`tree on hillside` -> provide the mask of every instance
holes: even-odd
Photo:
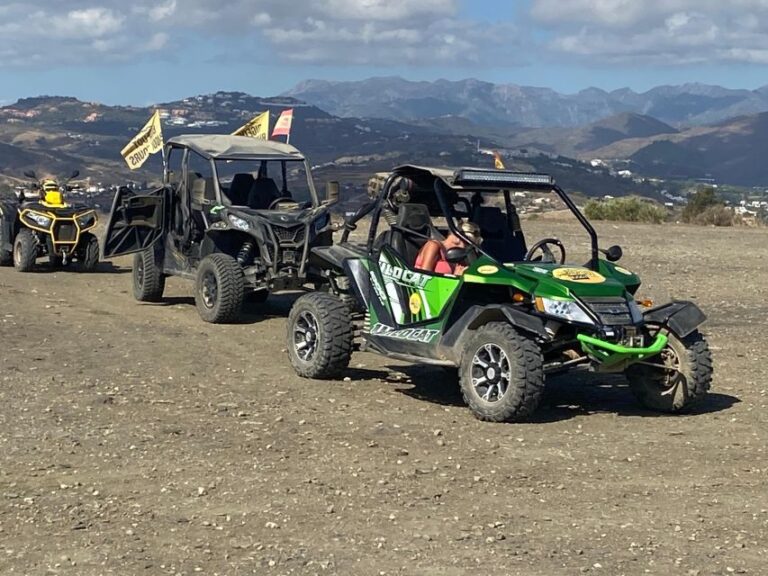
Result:
[[[687,223],[692,223],[696,220],[698,216],[702,214],[709,209],[716,206],[723,206],[724,204],[720,198],[716,194],[715,189],[709,186],[701,186],[697,190],[690,198],[682,213],[682,220]]]

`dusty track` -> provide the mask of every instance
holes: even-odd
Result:
[[[645,281],[644,295],[696,299],[711,318],[705,328],[714,351],[716,370],[713,392],[696,414],[666,418],[638,409],[621,378],[551,380],[547,396],[533,423],[514,425],[484,424],[474,420],[440,369],[407,367],[375,356],[356,354],[346,381],[312,382],[294,377],[283,350],[288,295],[250,307],[242,325],[210,326],[198,320],[188,283],[170,280],[165,305],[138,305],[130,295],[129,259],[92,276],[46,271],[26,275],[0,268],[0,574],[413,574],[436,575],[493,574],[765,574],[768,563],[768,415],[764,361],[768,299],[764,230],[724,230],[670,226],[617,226],[601,225],[607,243],[618,242],[625,247],[624,265],[640,272]],[[527,226],[529,238],[551,235],[553,226],[569,248],[585,241],[572,226],[534,221]]]

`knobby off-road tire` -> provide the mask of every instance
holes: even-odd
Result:
[[[543,357],[539,346],[507,323],[493,322],[480,327],[464,346],[459,372],[460,384],[464,400],[474,415],[480,420],[496,422],[510,422],[523,420],[534,412],[540,402],[544,389]]]
[[[157,263],[154,249],[151,248],[137,253],[134,256],[132,277],[133,291],[134,298],[138,301],[145,302],[161,302],[165,286],[165,277]]]
[[[86,232],[81,235],[77,256],[78,258],[79,270],[83,272],[91,272],[95,271],[99,261],[99,246],[97,237],[90,232]]]
[[[15,268],[21,272],[28,272],[33,269],[38,253],[38,248],[37,241],[32,232],[27,229],[21,229],[17,235],[14,243],[13,260]]]
[[[242,268],[235,258],[225,254],[215,253],[204,258],[199,265],[196,282],[195,301],[200,317],[205,321],[211,323],[229,323],[237,321],[241,314],[245,296],[245,282]]]
[[[702,400],[710,389],[713,371],[712,358],[708,343],[700,332],[695,331],[681,339],[672,333],[668,334],[669,341],[666,348],[658,355],[647,359],[647,363],[660,364],[676,369],[663,369],[641,364],[632,365],[625,372],[632,393],[643,406],[653,410],[671,413],[686,411]]]
[[[297,374],[306,378],[325,379],[337,376],[347,367],[351,358],[353,335],[349,309],[341,299],[329,293],[314,292],[300,297],[291,308],[288,319],[287,347],[290,362]]]
[[[4,207],[0,204],[0,266],[9,266],[13,265],[13,249],[11,245],[11,250],[6,250],[1,247],[7,242],[10,242],[10,238],[6,238],[6,233],[10,233],[4,224],[3,219],[5,216],[4,211]]]

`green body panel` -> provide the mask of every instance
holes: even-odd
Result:
[[[554,274],[559,270],[567,269],[588,271],[584,266],[540,263],[499,264],[487,257],[481,257],[470,266],[463,276],[463,280],[468,283],[502,285],[511,287],[528,294],[558,299],[572,299],[576,297],[624,297],[627,291],[633,292],[641,282],[636,275],[612,263],[601,260],[599,273],[605,279],[595,284],[556,278]]]
[[[378,262],[381,284],[386,294],[386,303],[397,325],[406,325],[438,319],[454,297],[462,281],[461,277],[445,276],[425,273],[408,267],[396,255],[382,251]],[[368,270],[372,269],[368,263]]]

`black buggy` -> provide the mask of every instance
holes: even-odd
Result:
[[[133,295],[138,301],[156,302],[161,300],[167,276],[180,276],[195,281],[195,302],[201,318],[206,322],[223,323],[238,320],[245,298],[263,302],[272,291],[300,289],[318,281],[307,266],[310,248],[333,244],[329,207],[338,195],[338,184],[329,182],[326,201],[320,202],[313,183],[309,163],[297,149],[287,144],[231,135],[187,135],[169,139],[165,149],[167,161],[162,187],[137,193],[122,187],[115,196],[104,240],[104,257],[134,253]]]

